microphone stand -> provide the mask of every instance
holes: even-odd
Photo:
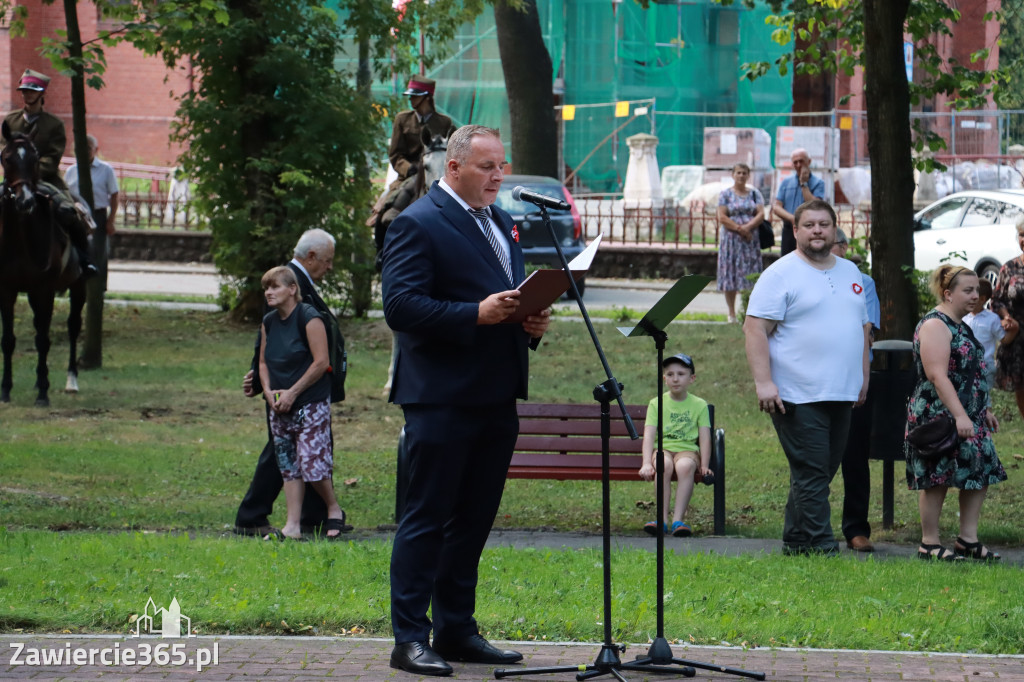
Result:
[[[649,336],[654,340],[657,353],[655,371],[657,382],[656,448],[655,465],[656,514],[656,635],[646,655],[625,666],[629,669],[655,670],[666,673],[676,671],[687,677],[694,676],[698,668],[761,680],[767,678],[764,673],[675,657],[664,633],[664,504],[665,453],[663,447],[663,372],[664,350],[668,336],[665,330],[671,322],[709,282],[710,278],[697,275],[690,275],[682,278],[673,285],[639,322],[635,328],[620,327],[619,331],[628,337]],[[652,424],[652,416],[648,411],[646,424]],[[681,666],[677,670],[668,666]]]
[[[588,330],[596,352],[606,373],[607,380],[596,387],[593,392],[594,399],[600,403],[602,452],[602,510],[603,604],[604,641],[594,664],[512,669],[497,668],[493,675],[498,679],[510,676],[575,672],[577,681],[609,674],[621,682],[627,682],[619,670],[627,669],[658,673],[679,671],[655,666],[622,663],[619,653],[625,651],[625,645],[617,645],[612,640],[611,589],[610,491],[610,404],[612,400],[617,400],[629,437],[634,440],[640,438],[626,409],[622,394],[622,385],[614,377],[576,284],[570,267],[560,246],[545,206],[539,204],[542,217],[547,228]],[[696,672],[691,668],[682,670],[684,675],[693,676]]]

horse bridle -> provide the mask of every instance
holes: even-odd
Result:
[[[29,146],[23,143],[19,145],[20,140],[14,140],[6,146],[0,156],[0,163],[4,168],[4,173],[5,177],[3,183],[2,196],[8,198],[15,198],[21,189],[27,185],[30,192],[34,195],[36,194],[36,183],[30,178],[23,177],[13,180],[7,180],[7,174],[8,158],[14,154],[16,149],[25,149],[30,151]]]
[[[15,198],[20,188],[30,183],[25,179],[20,179],[9,182],[5,179],[3,182],[3,196],[11,198]],[[30,191],[33,188],[29,187]]]

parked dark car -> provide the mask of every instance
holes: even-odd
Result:
[[[510,214],[518,228],[525,263],[550,268],[560,268],[561,264],[549,233],[543,221],[539,207],[531,203],[513,200],[512,193],[515,187],[521,186],[530,191],[566,201],[570,207],[568,211],[548,209],[548,214],[566,259],[570,261],[585,249],[581,219],[571,194],[559,180],[551,177],[513,174],[505,176],[495,203]],[[584,288],[584,279],[576,283],[582,295]]]

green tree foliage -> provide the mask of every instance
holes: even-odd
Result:
[[[1001,9],[1002,17],[999,41],[999,60],[1001,66],[1011,66],[1011,75],[1006,85],[995,96],[996,102],[1002,109],[1024,109],[1024,76],[1019,69],[1012,69],[1014,65],[1024,64],[1024,0],[1003,0]]]
[[[773,62],[744,63],[741,76],[754,79],[775,70],[810,75],[826,72],[852,75],[857,67],[864,68],[869,152],[872,171],[872,269],[882,305],[882,338],[910,339],[916,321],[907,311],[916,309],[916,288],[911,274],[914,258],[912,229],[914,178],[912,150],[936,152],[946,147],[943,139],[921,127],[911,130],[910,108],[940,94],[949,98],[950,106],[959,109],[988,107],[990,98],[1011,77],[1009,64],[991,71],[979,67],[988,56],[987,48],[972,54],[968,64],[951,57],[943,57],[937,47],[942,37],[950,36],[961,15],[954,1],[942,0],[762,0],[776,13],[767,20],[775,42],[795,47]],[[915,78],[910,84],[903,73],[903,40],[913,41],[915,52]],[[922,171],[936,167],[929,155],[920,155],[917,162]],[[1002,20],[1002,13],[989,13],[984,20]],[[756,0],[740,0],[746,7],[752,7]],[[715,0],[726,6],[735,0]]]
[[[776,13],[767,20],[774,41],[783,46],[793,44],[793,51],[782,55],[773,62],[760,61],[741,64],[742,77],[752,80],[776,70],[784,76],[791,70],[800,75],[817,75],[824,72],[852,76],[856,68],[865,66],[864,56],[867,37],[863,0],[760,0]],[[948,96],[950,107],[959,110],[990,107],[990,96],[1001,91],[1010,80],[1014,64],[1004,60],[997,70],[985,70],[978,65],[988,58],[990,50],[985,47],[972,54],[968,63],[962,63],[954,57],[943,57],[938,48],[941,38],[952,36],[954,26],[962,18],[956,3],[945,0],[914,0],[909,3],[903,27],[906,36],[914,45],[915,72],[913,82],[908,83],[911,106],[916,106],[938,95]],[[919,126],[913,121],[915,151],[937,152],[946,149],[945,142],[938,134]],[[926,154],[919,157],[921,170],[932,170],[936,165]],[[985,20],[1003,21],[1006,15],[1002,11],[985,14]],[[849,93],[840,102],[845,104],[858,93]],[[741,0],[745,6],[753,7],[756,0]],[[736,0],[715,0],[724,5],[731,5]]]
[[[194,182],[197,210],[209,220],[213,236],[213,257],[220,271],[236,280],[241,311],[254,312],[260,308],[259,279],[264,271],[287,260],[299,234],[310,227],[322,227],[338,237],[359,229],[363,207],[369,203],[369,186],[352,171],[372,148],[368,143],[378,137],[373,110],[332,66],[340,48],[336,15],[305,0],[228,0],[228,23],[200,31],[185,26],[165,28],[161,33],[163,57],[171,64],[188,58],[199,74],[193,90],[181,96],[175,137],[186,145],[181,163]],[[349,277],[369,261],[358,240],[345,239],[357,252],[338,256]],[[338,279],[346,286],[344,271]]]
[[[124,22],[120,29],[101,32],[97,39],[86,44],[81,56],[70,57],[65,34],[43,40],[42,50],[64,76],[80,67],[91,87],[100,88],[106,64],[103,48],[125,40],[147,53],[160,55],[169,66],[189,65],[195,75],[193,88],[181,96],[174,136],[185,148],[181,163],[193,182],[196,209],[208,220],[213,234],[213,257],[221,273],[231,279],[236,313],[249,318],[261,309],[260,274],[287,259],[300,233],[311,227],[322,227],[338,237],[336,267],[330,282],[346,304],[358,299],[357,314],[366,304],[366,296],[355,296],[372,274],[372,240],[363,223],[372,200],[366,165],[383,155],[387,132],[380,125],[382,113],[356,85],[356,75],[335,70],[335,57],[350,47],[342,37],[354,33],[363,55],[374,60],[382,77],[409,71],[420,34],[441,45],[460,24],[479,13],[483,0],[409,0],[398,11],[386,0],[94,0],[103,16]],[[14,7],[12,35],[24,35],[25,8]]]

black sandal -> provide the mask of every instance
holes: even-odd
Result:
[[[968,543],[958,536],[955,541],[954,547],[954,551],[957,556],[968,559],[986,562],[1000,561],[1001,557],[998,553],[991,551],[980,542]]]
[[[338,540],[343,534],[354,530],[354,526],[346,523],[347,517],[343,510],[341,519],[326,519],[323,525],[323,538],[330,541]],[[328,531],[338,531],[337,535],[328,535]]]
[[[918,558],[925,560],[948,561],[956,561],[962,559],[955,552],[948,549],[939,544],[927,544],[921,543],[918,550]]]

